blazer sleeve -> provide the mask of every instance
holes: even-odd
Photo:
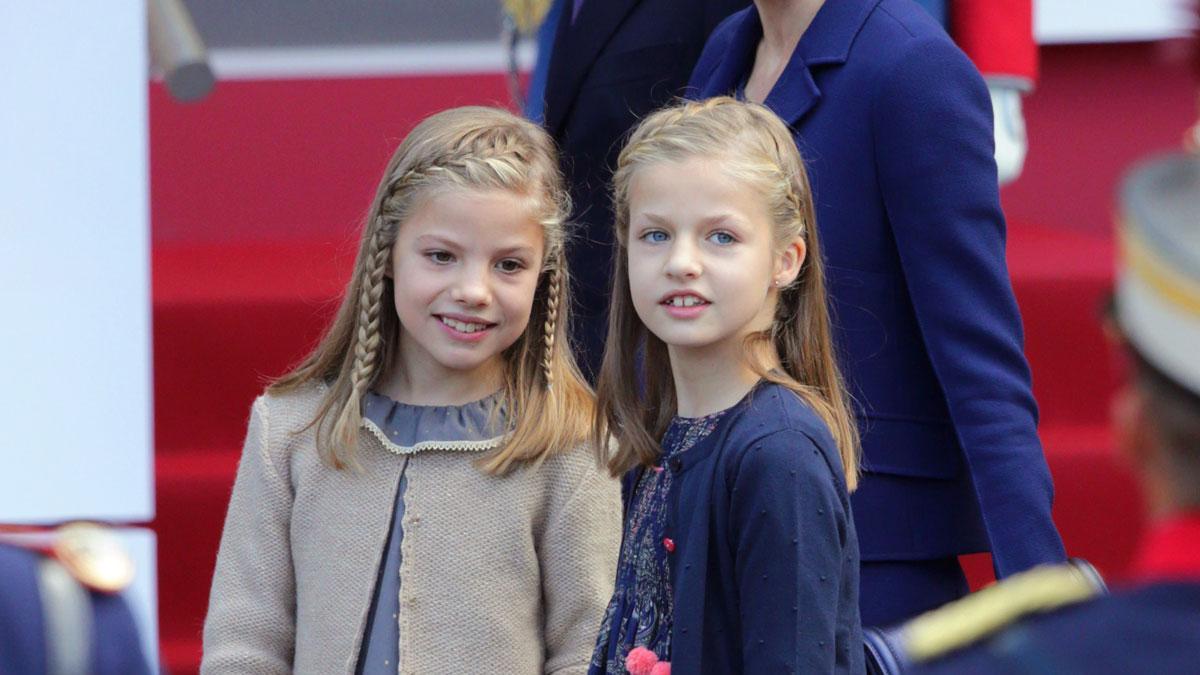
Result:
[[[998,576],[1006,576],[1040,563],[1063,561],[1066,553],[1051,518],[1052,484],[1036,431],[1037,411],[1032,394],[1029,368],[1024,356],[1022,327],[1005,262],[1005,224],[999,201],[989,97],[981,77],[964,55],[946,39],[915,39],[882,74],[872,102],[872,132],[881,191],[922,338],[940,384],[974,484]]]
[[[780,430],[747,447],[733,478],[729,521],[734,549],[735,582],[739,597],[743,663],[743,673],[833,673],[836,665],[835,643],[849,514],[830,469],[817,446],[807,435],[795,430]]]
[[[292,669],[295,627],[295,586],[290,544],[290,514],[293,497],[287,471],[278,465],[286,465],[286,458],[273,458],[268,441],[269,416],[267,398],[261,397],[255,401],[221,540],[203,635],[202,673],[252,672],[257,673],[289,673]]]
[[[542,568],[544,611],[545,673],[560,675],[587,673],[602,617],[613,591],[621,527],[621,490],[619,482],[597,467],[592,451],[580,448],[572,459],[574,479],[555,492],[539,546],[540,563]]]

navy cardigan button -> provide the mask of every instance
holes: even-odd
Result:
[[[669,466],[671,470],[677,472],[681,470],[683,465],[682,460],[678,458],[674,458],[669,461]]]

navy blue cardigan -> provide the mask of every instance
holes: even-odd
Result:
[[[858,546],[839,453],[827,427],[805,403],[785,387],[764,382],[724,416],[713,433],[667,464],[674,477],[668,497],[666,536],[675,542],[670,564],[674,611],[671,663],[674,673],[862,673],[863,652],[858,607]],[[637,468],[626,479],[636,481]]]

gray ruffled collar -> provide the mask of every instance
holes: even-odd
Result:
[[[401,403],[373,391],[367,393],[363,405],[363,426],[376,436],[389,452],[405,455],[427,450],[444,450],[476,452],[497,448],[505,439],[504,412],[501,404],[502,392],[497,392],[485,398],[461,405],[443,406],[426,406]]]

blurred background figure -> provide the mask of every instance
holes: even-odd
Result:
[[[112,535],[95,525],[74,524],[55,531],[36,532],[23,527],[18,535],[11,526],[0,526],[0,673],[31,675],[137,675],[150,672],[135,619],[122,593],[133,579],[133,562]]]
[[[919,673],[1194,673],[1200,646],[1200,351],[1200,220],[1200,155],[1178,153],[1143,164],[1130,174],[1121,192],[1120,255],[1111,329],[1117,347],[1128,360],[1128,380],[1113,400],[1113,418],[1120,450],[1136,468],[1154,523],[1139,548],[1129,586],[1107,597],[1009,625],[972,647],[934,660]],[[1011,594],[997,593],[991,605],[977,605],[978,613],[1002,616],[1014,605]]]

